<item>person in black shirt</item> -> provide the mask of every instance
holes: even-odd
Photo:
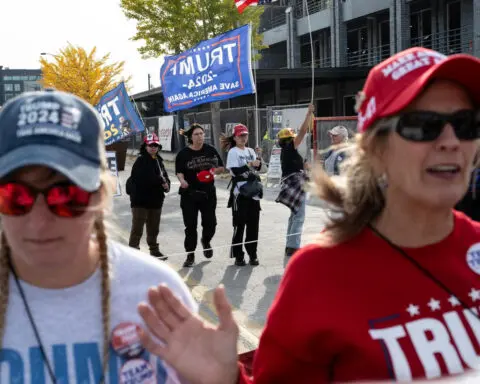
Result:
[[[300,248],[301,242],[301,236],[305,219],[306,199],[306,195],[303,189],[304,182],[307,180],[304,170],[305,163],[304,160],[297,150],[306,135],[308,128],[312,120],[312,114],[314,111],[314,106],[310,104],[304,121],[297,135],[291,128],[283,128],[278,134],[278,143],[282,150],[281,155],[282,181],[282,189],[276,201],[287,205],[291,210],[291,214],[288,222],[285,253],[285,256],[290,257]]]
[[[184,246],[188,256],[183,264],[184,268],[193,266],[195,259],[195,251],[197,244],[197,234],[198,214],[200,211],[202,223],[202,236],[201,241],[204,251],[204,256],[210,258],[214,255],[210,243],[215,233],[217,224],[216,215],[217,198],[214,182],[214,175],[224,171],[223,162],[216,149],[212,146],[204,143],[204,128],[198,124],[191,124],[190,129],[182,133],[187,137],[189,145],[181,150],[176,156],[175,171],[180,183],[181,206],[185,228],[185,237]]]
[[[168,258],[159,251],[159,245],[157,241],[159,230],[162,209],[165,195],[170,189],[170,181],[161,157],[158,152],[161,148],[158,137],[154,134],[149,134],[145,138],[140,150],[140,155],[136,160],[132,168],[131,175],[127,181],[126,192],[130,196],[132,215],[132,224],[129,242],[129,246],[139,249],[144,226],[146,225],[147,241],[151,255],[163,260]]]

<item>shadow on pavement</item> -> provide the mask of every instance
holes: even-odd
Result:
[[[245,325],[249,328],[253,328],[258,327],[258,324],[264,324],[266,315],[272,303],[278,288],[278,286],[282,278],[282,275],[273,275],[265,278],[264,281],[265,288],[265,292],[262,298],[258,301],[256,309],[253,314],[249,315],[247,323]]]
[[[197,264],[190,268],[182,268],[177,271],[182,278],[183,278],[190,288],[200,285],[204,274],[203,269],[206,265],[210,264],[212,262],[209,260],[205,260]],[[188,279],[184,279],[187,277],[188,275]]]

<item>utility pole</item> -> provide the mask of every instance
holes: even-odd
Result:
[[[151,76],[152,75],[148,74],[148,90],[152,89],[151,88]]]

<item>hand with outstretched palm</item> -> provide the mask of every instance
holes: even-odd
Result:
[[[205,384],[235,384],[238,378],[237,351],[238,327],[233,318],[231,308],[226,298],[223,287],[216,288],[214,295],[214,300],[219,319],[219,326],[215,327],[205,322],[197,315],[190,312],[172,293],[166,286],[161,285],[156,288],[151,288],[148,293],[149,303],[140,303],[138,309],[150,332],[144,330],[140,331],[140,338],[142,343],[148,351],[158,356],[174,368],[183,377],[192,383]],[[164,343],[164,345],[153,339],[152,334]]]

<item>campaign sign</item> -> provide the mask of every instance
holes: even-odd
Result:
[[[187,51],[174,56],[167,56],[160,72],[161,84],[164,96],[164,111],[171,112],[186,109],[202,104],[223,100],[247,94],[255,93],[255,84],[253,79],[251,63],[251,30],[249,24],[230,31],[209,40],[204,41]]]
[[[115,178],[116,186],[116,190],[114,196],[121,196],[121,190],[117,164],[116,156],[116,152],[112,151],[107,151],[106,154],[108,167],[110,171],[112,176]]]
[[[122,82],[116,87],[104,95],[95,107],[101,115],[105,124],[105,145],[110,145],[133,134],[144,131],[144,126],[142,122],[129,99],[124,83]]]

